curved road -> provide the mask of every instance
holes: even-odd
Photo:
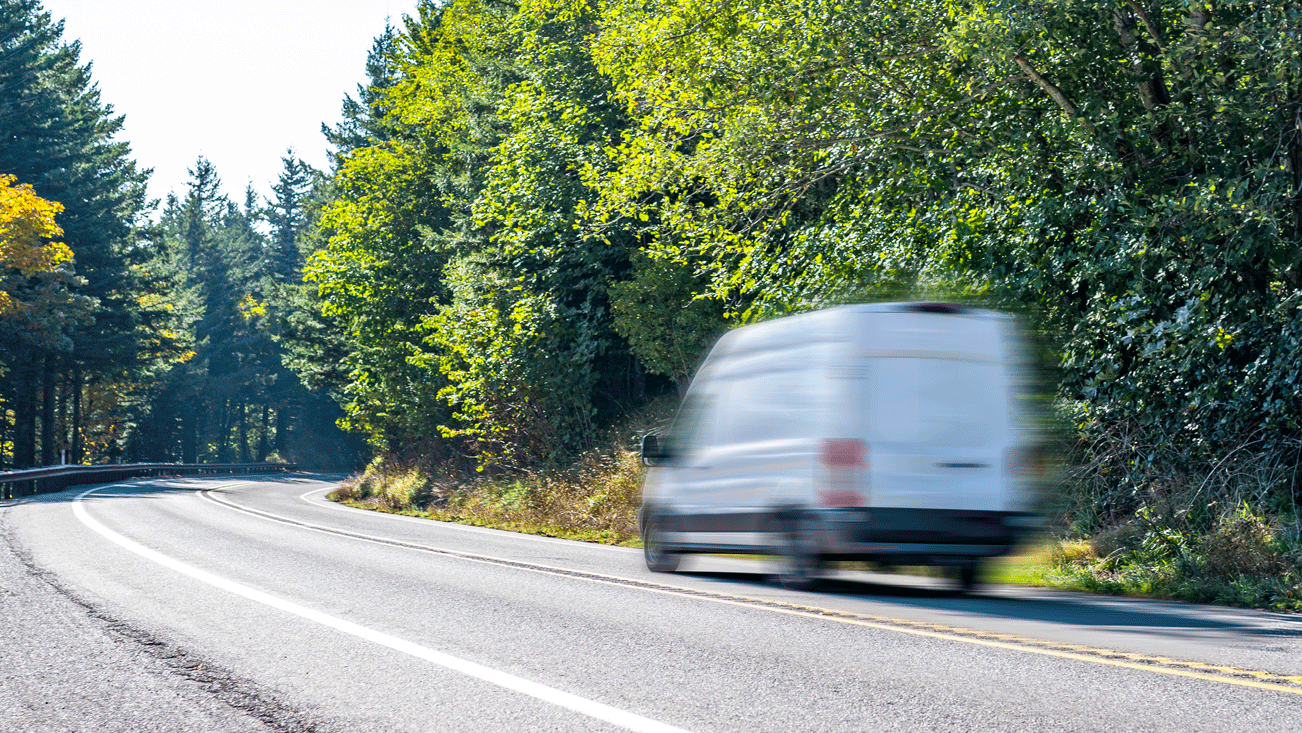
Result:
[[[648,573],[637,551],[363,512],[328,502],[329,476],[296,475],[134,481],[0,503],[0,730],[9,731],[783,731],[1302,731],[1302,616],[1002,587],[963,597],[948,594],[925,579],[841,572],[816,593],[789,592],[766,582],[762,562],[694,557],[675,576]]]

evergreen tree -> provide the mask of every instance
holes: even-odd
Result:
[[[367,84],[357,86],[357,98],[346,95],[341,108],[341,122],[333,127],[322,123],[321,131],[332,148],[333,169],[339,170],[343,157],[355,150],[386,141],[390,137],[385,125],[386,112],[383,98],[385,90],[397,80],[398,76],[394,63],[398,49],[398,35],[395,27],[386,22],[385,31],[374,40],[366,61]],[[418,10],[428,14],[430,7],[429,0],[421,0]]]
[[[145,378],[144,371],[175,348],[165,332],[169,317],[159,290],[162,285],[145,266],[150,254],[140,243],[138,225],[145,206],[145,172],[138,170],[125,143],[116,140],[123,119],[102,103],[88,66],[79,63],[80,44],[62,41],[63,23],[55,23],[37,0],[0,0],[0,130],[0,170],[32,185],[37,195],[66,207],[58,221],[64,230],[64,242],[74,251],[77,277],[63,283],[87,304],[98,304],[89,318],[79,317],[66,320],[66,332],[57,350],[20,349],[9,356],[10,363],[29,365],[18,372],[34,370],[41,397],[41,462],[53,462],[60,448],[69,449],[73,461],[83,458],[82,395],[92,382],[135,382]],[[120,409],[100,416],[113,426],[95,426],[98,433],[120,435],[129,431],[129,406],[124,401]],[[17,428],[28,432],[37,419],[37,408],[15,403]]]
[[[291,148],[282,159],[283,169],[272,189],[275,198],[268,201],[262,216],[271,228],[271,236],[265,259],[264,271],[277,283],[294,282],[301,279],[302,257],[299,247],[299,239],[308,222],[308,213],[305,209],[306,198],[314,188],[320,173],[306,163],[296,158]]]

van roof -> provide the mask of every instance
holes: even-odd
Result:
[[[725,354],[733,355],[750,351],[775,349],[824,342],[846,341],[852,338],[853,330],[845,327],[845,322],[860,314],[873,313],[911,313],[956,316],[986,320],[1007,320],[1013,318],[1009,314],[957,304],[930,302],[897,302],[847,305],[782,317],[734,329],[724,334],[710,354],[710,361]]]

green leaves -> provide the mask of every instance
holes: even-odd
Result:
[[[784,0],[777,2],[528,0],[517,7],[467,0],[422,8],[389,42],[383,73],[368,90],[367,142],[341,153],[334,200],[323,219],[331,244],[307,266],[330,315],[346,324],[354,373],[352,410],[370,425],[395,424],[393,404],[452,435],[517,463],[582,444],[609,387],[630,352],[651,372],[682,378],[727,316],[744,320],[867,297],[959,297],[1028,309],[1062,360],[1060,396],[1092,431],[1123,421],[1153,425],[1202,447],[1248,430],[1286,428],[1302,405],[1289,389],[1302,264],[1302,142],[1294,129],[1302,67],[1297,50],[1298,8],[1287,3],[1200,5],[1079,0],[1054,4]],[[405,390],[428,397],[433,384],[442,396],[438,408],[401,397]]]
[[[589,181],[607,167],[604,150],[626,122],[619,109],[608,102],[609,83],[597,73],[588,55],[589,24],[597,17],[586,2],[531,2],[515,10],[499,3],[467,1],[425,6],[393,39],[392,76],[367,92],[375,102],[365,126],[383,131],[368,144],[343,153],[335,179],[337,198],[326,207],[322,222],[330,244],[307,263],[306,276],[318,285],[326,314],[344,324],[353,370],[345,390],[350,422],[387,447],[439,430],[486,464],[522,467],[559,459],[586,446],[593,436],[593,413],[612,406],[600,394],[615,392],[597,365],[617,352],[606,303],[606,284],[627,270],[632,241],[617,228],[594,234],[579,226],[588,199],[596,198]]]

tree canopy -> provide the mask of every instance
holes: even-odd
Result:
[[[520,471],[573,458],[621,413],[685,384],[714,337],[732,325],[852,300],[947,297],[1025,312],[1057,365],[1054,402],[1070,432],[1097,441],[1141,431],[1174,447],[1179,461],[1206,466],[1245,441],[1272,451],[1299,436],[1302,318],[1302,12],[1295,2],[1076,0],[1055,3],[831,0],[520,0],[424,1],[376,40],[367,62],[368,82],[343,101],[343,122],[327,129],[333,169],[318,173],[288,154],[270,200],[227,198],[207,161],[197,162],[188,192],[165,202],[156,226],[143,226],[142,179],[77,54],[34,0],[3,0],[3,32],[0,167],[37,196],[68,207],[58,218],[76,265],[49,242],[13,252],[49,252],[43,274],[8,266],[5,293],[42,292],[59,318],[35,329],[49,337],[6,352],[11,385],[42,379],[32,365],[122,388],[153,441],[187,446],[185,456],[251,456],[249,424],[273,444],[289,431],[269,424],[329,393],[342,407],[342,425],[368,437],[378,452],[417,448]]]
[[[867,297],[940,297],[976,300],[1029,312],[1060,361],[1059,405],[1086,432],[1139,423],[1178,439],[1193,456],[1265,431],[1280,438],[1296,430],[1296,325],[1302,254],[1299,11],[1295,4],[1071,1],[1042,7],[1016,3],[665,0],[661,2],[538,0],[512,4],[468,1],[426,5],[386,37],[355,128],[371,131],[340,153],[329,243],[308,267],[330,313],[346,320],[358,365],[349,384],[361,426],[398,425],[480,440],[479,451],[534,442],[532,456],[570,444],[601,406],[622,358],[637,370],[685,380],[711,339],[725,325]]]
[[[61,204],[44,200],[36,194],[29,184],[15,184],[15,176],[0,174],[0,271],[15,273],[17,277],[24,279],[51,272],[60,264],[71,262],[73,254],[66,244],[52,240],[62,235],[64,231],[56,224],[55,217],[64,210]],[[10,315],[22,307],[21,301],[15,299],[14,293],[18,286],[7,278],[0,286],[0,316]]]

